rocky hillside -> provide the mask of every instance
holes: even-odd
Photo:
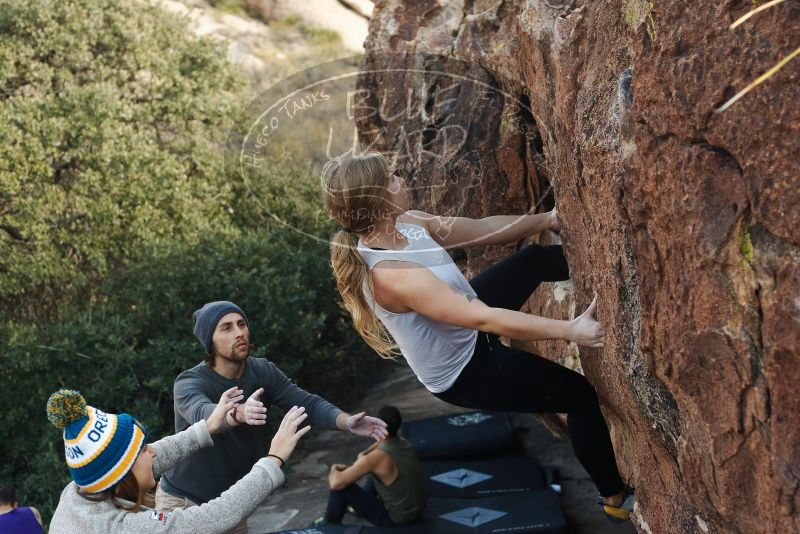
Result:
[[[371,19],[360,83],[363,99],[359,123],[362,140],[402,154],[397,167],[412,179],[420,206],[437,212],[474,216],[557,206],[563,221],[562,235],[574,282],[542,289],[530,304],[531,312],[564,319],[584,309],[596,291],[607,338],[605,349],[578,349],[561,343],[539,343],[533,349],[584,371],[596,387],[612,427],[621,468],[637,490],[636,527],[643,533],[719,533],[800,531],[800,398],[798,394],[800,313],[800,59],[792,63],[721,114],[713,111],[800,44],[800,4],[790,1],[760,13],[733,31],[727,27],[758,2],[740,1],[699,2],[628,0],[451,0],[379,0]],[[472,274],[509,250],[455,251]],[[448,136],[457,122],[459,137]]]
[[[256,94],[291,75],[327,61],[356,56],[364,52],[363,43],[367,34],[367,21],[373,5],[367,0],[349,0],[345,3],[333,0],[149,0],[153,3],[189,19],[191,29],[198,35],[219,39],[226,43],[230,61],[240,67],[251,82]]]

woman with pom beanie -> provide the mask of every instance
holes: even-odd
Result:
[[[148,445],[146,429],[129,414],[109,414],[87,404],[78,391],[62,389],[50,396],[47,405],[48,419],[63,432],[67,465],[73,480],[63,491],[50,525],[50,534],[109,534],[143,534],[151,532],[180,534],[225,533],[251,514],[272,491],[283,483],[284,478],[281,468],[291,455],[298,441],[311,427],[297,428],[307,418],[303,408],[294,407],[286,415],[272,440],[268,455],[256,462],[251,471],[219,497],[200,506],[166,512],[144,508],[141,503],[144,492],[153,489],[159,476],[183,458],[204,447],[213,446],[211,434],[219,430],[226,414],[242,399],[242,391],[235,386],[223,393],[218,404],[207,420],[201,420],[183,431]]]

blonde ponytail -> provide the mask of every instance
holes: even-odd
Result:
[[[376,315],[364,292],[365,285],[372,295],[374,292],[368,268],[357,249],[358,235],[367,232],[387,206],[386,194],[390,176],[385,158],[378,152],[366,152],[360,155],[334,159],[328,162],[323,169],[323,198],[326,208],[342,227],[331,240],[331,263],[339,292],[359,334],[383,358],[390,359],[396,356],[398,349],[387,329]]]

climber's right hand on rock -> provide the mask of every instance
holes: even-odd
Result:
[[[298,426],[308,417],[304,407],[300,407],[294,406],[284,417],[278,430],[272,440],[268,454],[275,455],[279,457],[287,463],[300,438],[308,432],[311,427],[307,426],[298,430]]]
[[[595,319],[594,315],[596,311],[597,295],[595,298],[583,314],[582,314],[571,321],[571,331],[570,340],[580,345],[591,347],[604,347],[604,330],[601,324]]]

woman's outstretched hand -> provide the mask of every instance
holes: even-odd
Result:
[[[582,314],[571,321],[571,334],[569,339],[580,345],[591,347],[604,347],[604,330],[601,324],[595,319],[594,315],[596,311],[597,295],[589,306]]]
[[[300,438],[309,431],[311,427],[307,426],[298,430],[298,426],[308,417],[304,407],[300,407],[294,406],[284,417],[278,430],[272,440],[268,454],[277,456],[287,463],[289,458],[294,450]]]
[[[234,386],[223,393],[216,407],[206,421],[209,432],[213,434],[219,431],[228,412],[238,403],[243,399],[243,390],[239,389],[238,386]]]

